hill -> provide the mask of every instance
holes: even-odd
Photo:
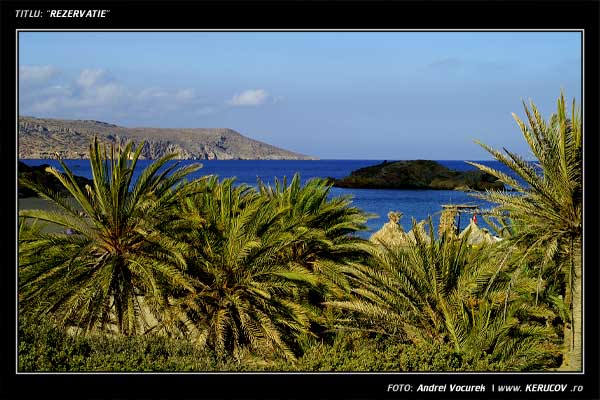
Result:
[[[298,160],[315,158],[285,150],[247,137],[231,129],[223,128],[127,128],[104,122],[91,120],[71,120],[38,118],[22,116],[19,120],[18,141],[19,159],[43,159],[56,158],[56,154],[65,159],[78,159],[87,158],[89,144],[95,135],[104,143],[114,143],[132,140],[136,143],[146,141],[141,158],[156,159],[169,152],[176,152],[179,159],[291,159]]]
[[[413,160],[409,161],[384,162],[377,165],[361,168],[351,172],[349,176],[339,179],[333,179],[334,186],[348,188],[402,189],[426,189],[449,190],[484,190],[489,189],[504,190],[504,185],[491,175],[478,170],[468,171],[458,171],[452,170],[432,160]]]

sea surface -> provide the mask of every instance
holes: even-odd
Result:
[[[370,232],[363,234],[367,236],[379,229],[388,219],[387,215],[389,211],[399,211],[404,214],[400,222],[406,231],[411,229],[413,217],[418,221],[432,217],[434,225],[438,225],[442,204],[464,204],[477,205],[482,209],[490,209],[494,204],[485,202],[464,192],[449,190],[394,190],[372,189],[350,189],[333,187],[330,196],[348,195],[352,197],[352,204],[375,216],[367,221]],[[384,160],[200,160],[196,161],[185,160],[179,162],[183,165],[194,163],[201,163],[203,167],[189,178],[213,174],[221,178],[235,177],[237,182],[256,186],[258,178],[267,183],[273,183],[276,176],[280,179],[287,177],[289,181],[295,173],[299,173],[303,182],[316,177],[342,178],[355,169],[380,163]],[[64,160],[74,174],[91,178],[91,173],[89,160]],[[441,164],[451,169],[463,171],[475,168],[463,161],[449,160],[436,160]],[[25,159],[21,161],[30,166],[47,164],[60,168],[58,160],[42,159]],[[506,167],[498,161],[485,160],[477,162],[508,173]],[[153,160],[138,160],[134,181],[143,168],[150,164]],[[461,229],[467,226],[470,216],[463,215],[460,225]],[[487,227],[482,218],[478,218],[478,226]]]

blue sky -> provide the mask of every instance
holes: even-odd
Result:
[[[488,159],[489,155],[474,142],[474,138],[498,148],[504,147],[528,157],[529,152],[511,113],[524,117],[521,100],[533,100],[545,116],[550,116],[562,88],[569,100],[581,101],[581,33],[577,32],[20,32],[19,37],[19,111],[21,115],[54,118],[99,120],[129,127],[228,127],[252,138],[294,151],[328,159]]]

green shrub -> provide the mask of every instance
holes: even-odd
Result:
[[[337,334],[332,343],[316,343],[308,348],[296,364],[274,364],[270,369],[274,370],[307,371],[399,371],[403,372],[414,371],[496,371],[505,370],[504,364],[492,361],[488,355],[483,354],[476,356],[457,353],[450,345],[438,345],[425,344],[418,346],[410,344],[396,342],[392,339],[386,339],[378,337],[370,338],[360,333],[341,333]]]
[[[200,349],[188,341],[152,335],[140,336],[74,336],[46,321],[38,321],[34,324],[21,321],[19,328],[19,371],[35,371],[69,372],[82,371],[138,372],[153,371],[177,372],[190,371],[307,371],[311,372],[328,371],[504,371],[504,365],[493,361],[487,356],[468,356],[454,351],[450,346],[425,344],[417,346],[379,337],[370,337],[358,332],[340,332],[330,336],[329,341],[320,339],[306,339],[302,345],[304,352],[295,363],[283,360],[266,360],[253,357],[250,353],[242,354],[236,361],[232,358],[218,358],[210,349]]]
[[[211,371],[217,369],[216,358],[209,352],[196,348],[191,342],[152,335],[144,336],[124,336],[110,337],[102,335],[86,336],[75,336],[67,334],[64,330],[53,325],[48,321],[32,324],[22,321],[19,326],[19,337],[18,358],[20,371],[116,371],[120,372],[131,371]]]

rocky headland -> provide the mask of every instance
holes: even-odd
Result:
[[[47,164],[36,166],[29,166],[24,163],[19,161],[18,164],[18,198],[33,197],[39,197],[36,191],[32,189],[25,184],[26,181],[34,182],[52,190],[67,196],[68,192],[55,176],[45,170],[50,166]],[[81,188],[87,184],[93,184],[93,182],[87,178],[75,175],[74,178]]]
[[[429,160],[404,161],[384,162],[379,164],[362,168],[352,171],[349,176],[339,179],[332,179],[334,186],[345,188],[399,189],[461,190],[467,191],[472,190],[479,191],[488,190],[504,190],[504,184],[491,175],[478,170],[462,171],[452,170],[435,161]]]
[[[92,120],[73,120],[38,118],[22,116],[19,118],[18,141],[18,158],[23,159],[53,159],[59,157],[65,159],[81,159],[88,158],[89,146],[95,135],[103,143],[121,143],[131,139],[136,143],[145,142],[140,158],[149,159],[156,159],[168,153],[175,152],[178,159],[207,160],[251,159],[298,160],[315,159],[312,157],[282,149],[247,137],[231,129],[223,128],[127,128],[104,122]]]

